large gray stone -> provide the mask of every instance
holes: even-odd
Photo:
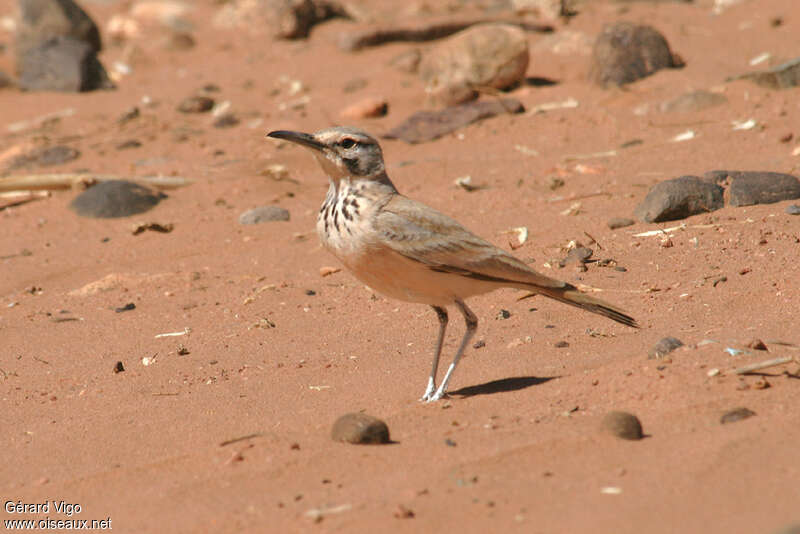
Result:
[[[758,171],[711,171],[705,174],[707,180],[720,184],[728,184],[728,203],[733,207],[772,203],[800,198],[800,180],[792,175],[774,172]]]
[[[112,180],[102,182],[91,187],[76,197],[70,205],[70,209],[83,216],[98,218],[115,218],[129,216],[145,212],[153,207],[167,196],[162,193],[157,193],[141,185],[126,180]]]
[[[459,104],[477,98],[479,87],[488,87],[496,89],[506,89],[524,80],[529,60],[528,44],[525,32],[518,27],[505,24],[478,24],[458,33],[441,42],[425,54],[419,66],[419,74],[425,85],[425,90],[433,103],[450,106]]]
[[[642,26],[627,22],[618,22],[606,26],[597,39],[593,48],[590,78],[593,82],[603,87],[624,85],[648,76],[661,69],[683,66],[681,59],[673,56],[667,41],[661,33],[649,26]]]
[[[692,215],[710,212],[722,208],[724,204],[723,195],[723,189],[718,185],[702,179],[696,176],[683,176],[661,182],[652,187],[644,199],[636,208],[635,216],[644,222],[660,222],[685,218]]]
[[[16,50],[19,64],[19,58],[27,50],[55,37],[69,37],[88,44],[93,52],[100,52],[102,45],[99,30],[93,20],[73,0],[18,0],[19,12],[18,27],[16,37]]]
[[[114,87],[97,57],[102,45],[98,28],[91,18],[73,0],[19,0],[19,10],[18,29],[15,40],[16,64],[20,88],[33,91],[62,91],[75,92]]]
[[[28,49],[22,56],[19,83],[21,89],[31,91],[50,91],[77,92],[112,88],[114,87],[102,65],[97,58],[96,53],[89,44],[69,37],[55,37]]]

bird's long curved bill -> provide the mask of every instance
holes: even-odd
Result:
[[[325,145],[316,140],[312,135],[306,133],[286,130],[276,130],[278,131],[273,131],[267,134],[267,137],[269,137],[286,140],[312,149],[320,151],[324,149]]]

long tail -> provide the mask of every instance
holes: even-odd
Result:
[[[532,297],[537,294],[541,294],[547,297],[585,310],[608,318],[625,325],[635,328],[640,327],[636,320],[627,314],[621,309],[599,299],[582,292],[570,284],[566,284],[565,288],[545,288],[537,286],[535,291],[521,299]]]

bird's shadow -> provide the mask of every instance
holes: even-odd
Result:
[[[457,395],[463,397],[469,397],[479,395],[485,395],[519,390],[545,383],[559,377],[545,377],[523,376],[521,377],[512,377],[495,380],[481,384],[464,387],[454,391],[449,392],[450,395]]]

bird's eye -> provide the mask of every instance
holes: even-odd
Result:
[[[351,138],[345,138],[340,143],[343,148],[348,149],[349,149],[356,145],[356,141]]]

